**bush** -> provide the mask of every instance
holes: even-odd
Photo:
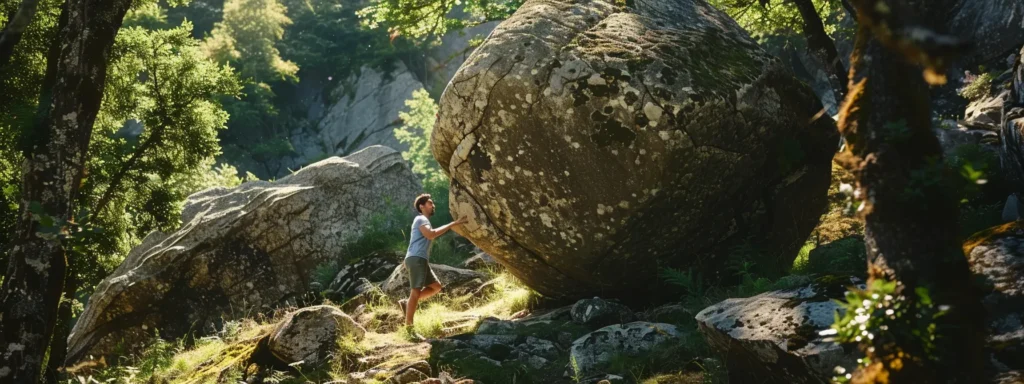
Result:
[[[993,73],[985,73],[978,76],[972,81],[959,90],[959,94],[963,97],[971,101],[975,101],[985,97],[991,93],[991,89],[994,78]]]

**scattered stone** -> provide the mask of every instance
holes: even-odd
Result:
[[[351,297],[366,289],[365,284],[370,281],[380,281],[388,277],[390,273],[400,261],[400,256],[386,252],[378,252],[365,257],[351,264],[342,267],[330,284],[328,288],[333,293],[342,297]]]
[[[325,361],[337,347],[338,340],[344,338],[350,338],[354,341],[362,340],[366,331],[351,318],[339,309],[331,306],[315,306],[298,310],[287,315],[274,329],[270,334],[267,345],[270,351],[277,359],[286,364],[290,364],[298,362],[308,366],[313,366]]]
[[[670,342],[678,342],[681,335],[674,325],[659,323],[633,322],[627,324],[611,325],[585,335],[574,341],[571,347],[570,355],[578,375],[586,377],[599,372],[613,357],[621,355],[636,357],[652,351],[656,348]]]
[[[574,322],[595,327],[602,327],[607,325],[627,323],[633,321],[634,315],[632,311],[624,305],[594,297],[594,298],[580,300],[573,305],[570,313]]]

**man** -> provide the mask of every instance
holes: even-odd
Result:
[[[421,214],[415,217],[410,234],[410,243],[405,259],[405,265],[408,273],[410,284],[410,294],[408,299],[399,300],[398,304],[406,317],[406,325],[410,331],[414,321],[414,317],[419,301],[424,300],[438,293],[442,287],[436,276],[431,269],[428,262],[430,245],[433,240],[449,231],[452,227],[467,222],[466,218],[462,218],[436,229],[431,228],[429,220],[436,210],[430,194],[422,194],[415,199],[414,203],[416,210]],[[423,338],[417,335],[413,336],[417,338]]]

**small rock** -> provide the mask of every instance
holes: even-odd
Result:
[[[575,367],[580,375],[586,377],[597,373],[613,356],[622,355],[638,357],[669,341],[678,341],[680,334],[674,325],[659,323],[633,322],[627,324],[611,325],[585,335],[573,342],[570,352],[571,360],[575,360]]]
[[[325,360],[337,346],[337,339],[347,336],[357,340],[362,340],[366,331],[351,318],[339,309],[331,306],[315,306],[298,310],[287,315],[285,319],[274,328],[269,337],[268,344],[270,352],[281,361],[288,364],[300,361],[308,365],[313,365]]]
[[[512,333],[516,327],[516,323],[491,317],[488,317],[481,320],[478,325],[476,332],[476,334],[491,334],[495,335],[508,334]]]
[[[572,306],[571,315],[574,322],[581,324],[597,327],[601,327],[612,324],[620,324],[632,321],[634,318],[633,312],[627,307],[618,303],[607,301],[596,297],[592,299],[586,299],[580,300]]]
[[[421,382],[424,380],[428,380],[431,372],[429,364],[425,361],[418,361],[402,366],[394,370],[395,374],[387,382],[391,384],[406,384],[416,382]]]
[[[517,346],[516,348],[524,352],[551,360],[557,359],[560,353],[559,348],[553,343],[551,341],[538,338],[531,336],[527,336],[524,343]]]

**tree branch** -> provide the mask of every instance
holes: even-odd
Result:
[[[36,13],[39,0],[23,0],[19,6],[17,12],[13,18],[9,20],[3,31],[0,35],[0,68],[6,67],[9,63],[14,51],[15,46],[19,43],[25,31],[31,23]]]

